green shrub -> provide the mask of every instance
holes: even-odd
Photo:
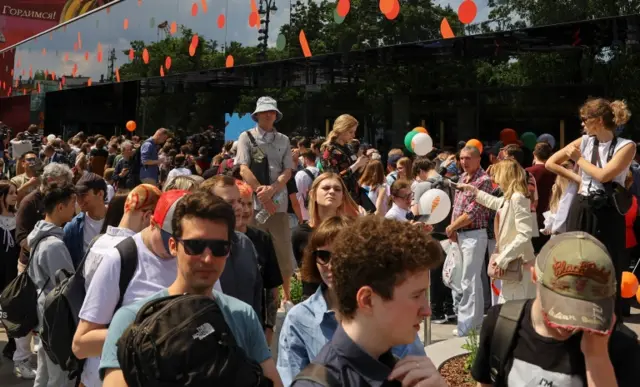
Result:
[[[302,301],[303,292],[302,289],[302,283],[295,274],[291,280],[291,300],[295,305]],[[283,290],[281,285],[279,291],[280,301],[283,297]]]
[[[465,340],[465,344],[462,345],[461,348],[469,351],[469,355],[465,361],[465,371],[469,372],[475,360],[479,346],[479,339],[478,334],[476,330],[471,330]]]

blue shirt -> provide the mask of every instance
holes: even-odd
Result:
[[[277,369],[285,387],[289,386],[295,376],[311,362],[319,354],[321,350],[332,338],[339,327],[334,312],[327,310],[327,305],[323,293],[323,285],[309,298],[293,307],[286,316],[281,329],[278,348]],[[410,355],[425,356],[424,346],[416,334],[416,340],[410,345],[397,346],[392,349],[393,354],[400,358]]]
[[[272,357],[266,341],[260,321],[252,307],[241,301],[213,290],[213,296],[220,308],[238,346],[243,349],[249,358],[261,363]],[[100,378],[104,379],[106,369],[121,369],[118,360],[116,343],[129,325],[134,322],[137,312],[149,301],[170,295],[166,289],[151,296],[119,309],[114,316],[109,326],[108,333],[103,348],[100,364]]]
[[[157,182],[158,181],[159,169],[158,165],[144,165],[145,162],[150,161],[154,161],[158,160],[158,152],[157,147],[152,138],[150,138],[143,143],[140,149],[140,159],[141,163],[140,170],[140,179],[153,179]]]

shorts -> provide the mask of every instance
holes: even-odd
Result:
[[[265,328],[270,328],[275,330],[276,323],[277,319],[277,314],[279,305],[278,304],[279,302],[278,297],[274,297],[272,289],[265,289],[266,295],[265,294],[266,301],[266,307]]]
[[[289,226],[289,217],[287,213],[279,212],[269,217],[263,225],[256,222],[258,228],[271,234],[277,258],[280,271],[283,278],[291,278],[293,274],[293,262],[294,262],[291,238],[291,230]]]

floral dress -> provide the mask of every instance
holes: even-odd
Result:
[[[350,167],[357,159],[347,147],[336,143],[331,143],[326,146],[322,154],[321,159],[322,168],[323,172],[332,172],[340,175],[342,178],[351,196],[356,203],[360,204],[359,192],[359,188],[355,174],[352,171]]]

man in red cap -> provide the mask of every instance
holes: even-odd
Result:
[[[98,371],[101,352],[111,319],[119,307],[128,305],[168,287],[175,279],[177,271],[175,259],[169,252],[168,241],[172,234],[171,222],[177,203],[189,192],[181,190],[173,190],[163,193],[157,201],[149,226],[138,233],[124,240],[117,246],[134,241],[136,257],[122,257],[120,251],[115,247],[105,251],[102,255],[102,259],[89,285],[79,317],[80,321],[74,337],[72,349],[78,359],[87,359],[81,379],[84,386],[101,386]],[[120,277],[129,279],[124,290],[116,285],[122,282]],[[129,254],[133,254],[133,249],[128,249]],[[133,266],[126,263],[134,261]]]

